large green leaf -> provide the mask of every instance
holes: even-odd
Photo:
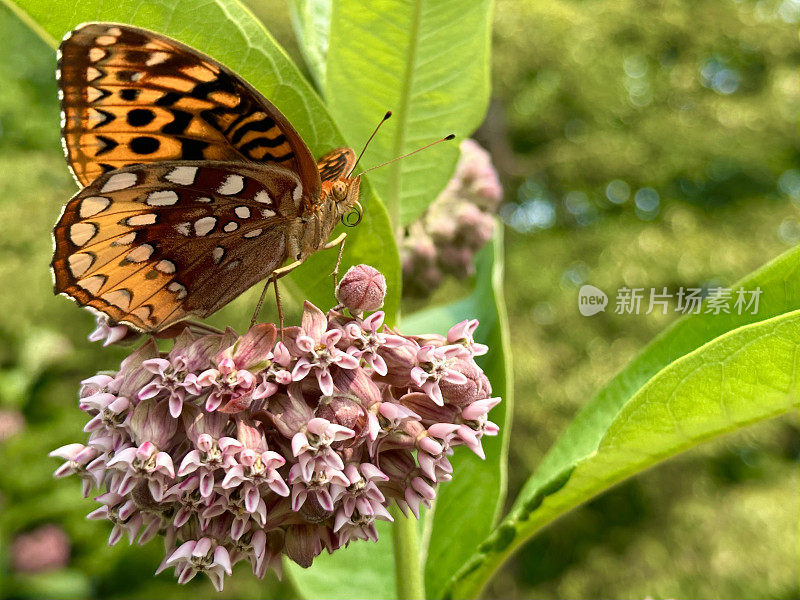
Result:
[[[239,74],[278,106],[295,126],[314,154],[319,155],[345,141],[320,99],[282,49],[254,16],[235,0],[86,0],[78,2],[52,2],[48,0],[2,0],[54,48],[66,32],[85,21],[113,21],[133,24],[169,35],[212,56]],[[367,261],[386,275],[389,292],[385,308],[391,320],[398,307],[400,290],[400,264],[385,208],[368,186],[362,185],[362,203],[365,209],[364,219],[358,227],[349,230],[343,261],[343,267]],[[292,276],[305,298],[324,307],[329,306],[332,299],[330,274],[336,259],[336,250],[316,254]]]
[[[326,66],[331,15],[332,9],[332,0],[290,0],[290,6],[294,28],[305,62],[316,82],[319,89],[325,90]]]
[[[502,429],[497,437],[483,437],[483,443],[486,459],[482,460],[465,448],[458,448],[451,460],[455,474],[451,481],[440,485],[434,509],[426,515],[427,556],[425,573],[426,595],[432,598],[440,596],[447,581],[475,551],[478,545],[488,534],[496,523],[505,500],[507,477],[507,455],[513,403],[513,391],[511,369],[511,354],[508,342],[508,327],[503,296],[503,241],[502,230],[498,225],[496,238],[479,253],[477,260],[476,288],[468,298],[444,306],[432,307],[403,318],[403,331],[410,333],[445,333],[450,326],[465,319],[478,318],[480,323],[475,338],[490,347],[489,353],[477,360],[491,381],[494,396],[501,396],[503,401],[490,416]]]
[[[483,119],[488,104],[491,0],[339,0],[334,3],[331,20],[324,94],[330,110],[351,144],[362,145],[385,112],[391,109],[394,114],[372,143],[361,164],[364,168],[374,166],[451,133],[462,137],[469,136]],[[387,204],[393,225],[406,224],[415,219],[435,198],[449,181],[459,154],[456,144],[443,144],[424,155],[403,160],[375,171],[371,176],[378,192]]]
[[[795,248],[738,283],[733,289],[763,290],[758,314],[698,314],[681,319],[652,342],[635,361],[612,380],[576,417],[523,489],[507,517],[449,583],[444,597],[466,598],[478,595],[482,587],[504,560],[539,529],[567,511],[618,482],[707,439],[795,409],[798,405],[798,303],[798,252]]]

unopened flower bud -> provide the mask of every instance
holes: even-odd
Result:
[[[368,265],[360,264],[349,269],[339,283],[336,289],[336,299],[354,314],[359,314],[365,311],[377,310],[382,306],[386,293],[386,282],[384,276],[374,268]]]

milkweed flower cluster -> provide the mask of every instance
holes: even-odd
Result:
[[[346,275],[338,296],[344,305],[325,313],[306,301],[300,327],[286,327],[280,342],[274,324],[257,324],[240,337],[232,330],[198,335],[185,328],[168,352],[160,352],[152,338],[128,356],[117,372],[102,372],[82,382],[78,406],[88,415],[86,443],[69,444],[50,453],[66,461],[54,473],[58,477],[76,474],[82,479],[84,496],[99,488],[98,507],[88,518],[111,521],[110,545],[124,538],[141,544],[161,535],[166,554],[157,572],[172,567],[180,584],[204,572],[218,590],[236,562],[248,561],[259,578],[270,568],[280,574],[282,554],[306,568],[323,549],[332,552],[356,540],[377,540],[376,520],[391,521],[390,504],[415,516],[435,498],[438,484],[451,479],[453,447],[463,445],[483,458],[481,438],[499,431],[487,414],[501,399],[492,397],[489,381],[473,359],[488,350],[472,338],[478,321],[465,321],[452,326],[446,335],[408,336],[384,325],[384,312],[364,313],[364,297],[355,281],[373,281],[375,270],[361,264]]]
[[[420,218],[409,226],[400,247],[403,267],[403,291],[419,296],[424,296],[440,285],[446,273],[462,279],[474,273],[474,256],[492,237],[495,225],[494,215],[502,198],[502,188],[488,152],[473,140],[467,139],[460,144],[461,155],[455,174],[445,189]]]

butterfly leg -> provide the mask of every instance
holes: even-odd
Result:
[[[340,267],[344,249],[347,233],[342,233],[335,239],[325,244],[321,249],[330,249],[339,246],[339,251],[335,267],[331,275],[333,276],[334,284],[334,289],[338,283],[339,266]]]
[[[288,274],[293,270],[302,264],[303,260],[298,260],[281,268],[275,270],[267,280],[262,291],[251,320],[250,327],[253,327],[258,317],[260,311],[268,288],[270,283],[274,283],[281,333],[283,329],[283,320],[282,309],[277,284],[278,279]]]

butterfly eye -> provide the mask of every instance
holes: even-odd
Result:
[[[347,186],[344,182],[340,181],[336,181],[332,186],[331,191],[333,197],[336,202],[340,202],[347,197]]]
[[[342,222],[345,226],[350,227],[354,227],[358,225],[361,221],[363,216],[363,208],[357,200],[352,210],[342,216]]]

